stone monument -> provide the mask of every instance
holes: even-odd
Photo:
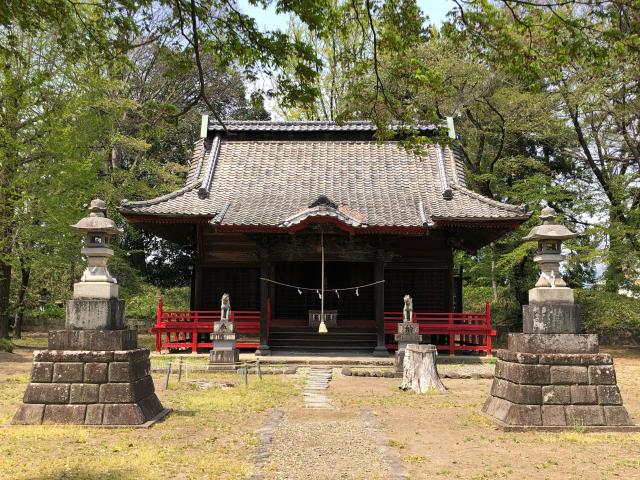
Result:
[[[540,264],[541,274],[534,288],[529,291],[529,304],[523,307],[523,333],[508,334],[508,349],[497,351],[497,360],[491,394],[481,410],[506,430],[518,430],[535,429],[558,430],[581,427],[591,430],[637,430],[623,404],[617,384],[613,360],[610,354],[599,354],[598,335],[581,333],[579,308],[574,302],[574,291],[563,281],[559,267],[565,258],[561,251],[562,240],[572,238],[577,235],[554,221],[555,211],[547,206],[541,213],[542,225],[533,228],[523,240],[539,242],[534,262]]]
[[[403,373],[403,363],[407,344],[419,344],[423,338],[419,333],[419,325],[413,322],[413,308],[412,299],[408,294],[404,296],[403,321],[398,324],[398,333],[393,336],[398,343],[398,347],[395,354],[395,373]]]
[[[118,297],[118,285],[107,269],[107,260],[114,254],[109,245],[112,236],[121,233],[112,220],[106,217],[105,203],[98,199],[91,201],[90,214],[71,227],[84,234],[84,246],[80,252],[87,260],[87,267],[78,283],[74,284],[73,299],[67,302],[65,329],[49,331],[48,349],[35,352],[30,381],[24,395],[23,402],[12,420],[13,424],[79,424],[97,426],[148,426],[166,415],[169,411],[163,408],[155,393],[153,381],[150,375],[149,350],[137,348],[137,331],[127,329],[124,322],[124,304]]]
[[[211,336],[213,343],[213,347],[210,353],[208,370],[235,370],[235,366],[239,361],[239,352],[236,346],[236,338],[235,323],[230,320],[230,313],[231,309],[229,296],[226,292],[222,297],[221,302],[221,315],[220,320],[214,322],[214,330]]]

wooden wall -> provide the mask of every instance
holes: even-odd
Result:
[[[313,285],[319,284],[313,273],[320,265],[319,237],[317,233],[267,235],[214,232],[212,228],[206,227],[199,232],[198,259],[194,275],[194,309],[216,309],[223,291],[230,294],[234,309],[259,309],[260,274],[260,260],[267,260],[272,264],[274,279],[288,283],[312,281]],[[422,311],[449,311],[452,307],[452,252],[446,232],[433,232],[425,236],[414,236],[325,234],[325,257],[327,264],[343,262],[344,266],[329,266],[337,271],[346,268],[350,274],[336,273],[333,278],[349,283],[366,283],[373,280],[373,263],[382,255],[385,263],[385,311],[397,311],[402,309],[402,298],[406,292],[413,296],[415,309]],[[371,316],[371,309],[359,304],[369,301],[373,306],[373,296],[370,300],[367,292],[360,292],[362,297],[350,303],[348,314],[364,318]],[[297,293],[292,297],[281,288],[270,294],[280,301],[297,305],[301,301]],[[288,262],[307,262],[309,272],[303,274],[304,269],[287,268]],[[275,313],[291,316],[281,304],[275,306]],[[312,305],[313,298],[304,301]],[[327,279],[332,278],[329,269]]]

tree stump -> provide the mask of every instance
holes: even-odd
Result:
[[[442,392],[446,390],[438,374],[435,359],[437,351],[435,345],[424,345],[410,344],[406,346],[403,367],[403,379],[400,388],[403,390],[412,390],[418,393],[424,393],[432,389]]]

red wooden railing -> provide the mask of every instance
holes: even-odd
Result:
[[[485,312],[435,313],[413,312],[413,321],[418,323],[420,334],[448,336],[448,343],[436,345],[439,350],[448,350],[451,355],[456,351],[485,351],[488,355],[492,355],[492,336],[496,336],[496,331],[491,329],[490,318],[490,306],[487,302]],[[155,350],[159,352],[163,349],[190,349],[193,353],[200,349],[211,349],[213,345],[209,335],[213,330],[213,321],[220,319],[220,311],[164,310],[162,297],[158,303],[156,324],[149,330],[156,335]],[[240,311],[231,310],[230,319],[236,323],[236,331],[240,334],[260,335],[260,312],[256,310]],[[397,333],[397,324],[403,320],[403,312],[384,312],[384,335],[392,335]],[[238,348],[258,348],[259,342],[237,342]],[[271,324],[271,303],[269,298],[267,302],[267,335]],[[386,347],[392,350],[397,349],[397,343],[388,343]],[[199,334],[204,334],[201,342]]]
[[[158,303],[156,324],[149,330],[156,335],[155,344],[155,350],[159,352],[163,349],[190,349],[194,354],[199,348],[204,349],[213,347],[209,334],[213,332],[213,322],[220,319],[220,311],[164,310],[162,298],[160,298]],[[230,313],[230,320],[235,322],[237,334],[260,334],[260,312],[252,310],[243,311],[233,310]],[[257,348],[259,342],[245,342],[239,341],[237,344],[238,348]],[[199,334],[204,334],[201,342]]]
[[[436,345],[439,350],[448,350],[451,355],[456,351],[485,351],[488,355],[492,355],[492,336],[496,336],[496,331],[491,329],[490,316],[490,304],[486,303],[485,312],[439,313],[429,313],[413,312],[413,321],[418,323],[420,334],[448,336],[448,343]],[[384,312],[384,330],[386,335],[392,335],[397,333],[397,324],[403,320],[403,312]],[[388,349],[397,349],[397,343],[386,344]]]

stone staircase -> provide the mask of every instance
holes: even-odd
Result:
[[[356,329],[332,328],[325,334],[319,334],[317,327],[289,326],[272,328],[269,337],[269,344],[272,350],[301,351],[317,352],[322,351],[336,351],[371,352],[376,345],[376,332]]]

